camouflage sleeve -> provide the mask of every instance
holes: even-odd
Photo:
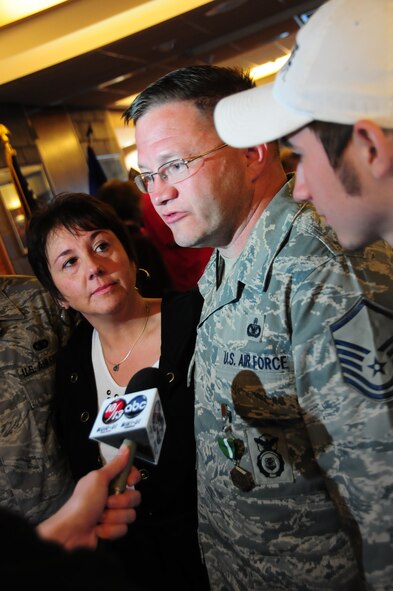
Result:
[[[393,522],[387,516],[393,513],[393,431],[391,419],[393,392],[392,338],[393,334],[392,286],[393,270],[389,252],[380,244],[366,251],[367,256],[336,257],[310,272],[297,286],[291,301],[291,320],[293,327],[293,361],[298,396],[316,458],[328,480],[328,485],[335,495],[344,516],[355,521],[361,529],[365,569],[369,580],[380,584],[385,580],[387,584],[393,579]]]
[[[63,329],[58,319],[56,307],[52,299],[33,277],[16,276],[0,278],[0,327],[0,360],[2,376],[0,387],[0,504],[24,515],[33,523],[41,521],[57,510],[69,496],[73,486],[68,469],[68,464],[60,449],[52,422],[51,409],[54,393],[54,376],[56,357],[61,341],[67,337],[68,328]]]

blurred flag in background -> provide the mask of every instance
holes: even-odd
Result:
[[[95,196],[98,190],[101,186],[107,179],[103,169],[96,155],[94,150],[91,145],[92,141],[93,130],[90,124],[87,131],[88,146],[87,147],[87,157],[89,176],[89,191],[90,195]]]

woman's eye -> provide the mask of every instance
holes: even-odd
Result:
[[[68,268],[74,265],[76,261],[76,257],[72,257],[63,262],[62,268]]]
[[[96,245],[94,249],[98,252],[102,252],[106,251],[109,247],[109,243],[105,241],[103,241]]]

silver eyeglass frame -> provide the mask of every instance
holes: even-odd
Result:
[[[133,181],[142,193],[152,193],[154,188],[154,177],[158,175],[163,181],[169,184],[175,184],[187,179],[193,173],[189,169],[188,165],[198,159],[202,158],[223,148],[229,145],[225,143],[223,143],[203,153],[186,159],[182,158],[178,158],[162,164],[157,170],[156,172],[146,172],[136,175]],[[168,175],[164,172],[169,168],[174,166],[178,163],[185,166],[187,170],[186,176],[182,176],[177,180],[168,180]]]

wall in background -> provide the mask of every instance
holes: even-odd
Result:
[[[91,144],[108,178],[127,178],[127,172],[121,148],[117,140],[109,114],[105,111],[90,110],[67,111],[62,108],[51,108],[28,114],[22,106],[14,105],[1,105],[0,122],[9,129],[11,146],[16,150],[19,165],[25,176],[33,169],[40,168],[43,183],[48,190],[40,191],[39,198],[48,199],[63,191],[88,192],[87,132],[90,125],[92,129]],[[0,238],[6,250],[6,257],[2,256],[2,251],[0,247],[0,272],[9,267],[9,262],[4,259],[8,256],[14,272],[20,274],[32,272],[16,231],[13,217],[6,208],[6,202],[1,193],[3,185],[3,194],[8,196],[11,180],[7,168],[3,146],[0,144]]]

